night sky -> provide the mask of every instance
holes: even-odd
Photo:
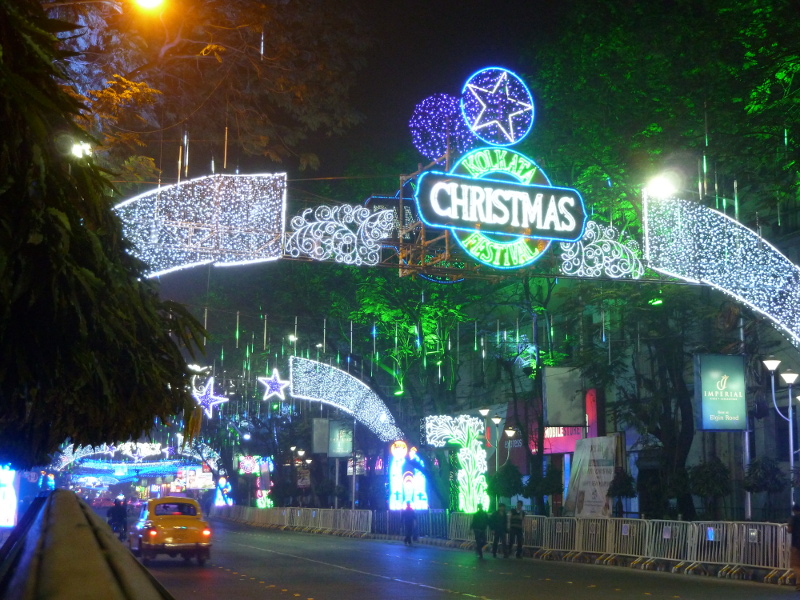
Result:
[[[326,144],[319,149],[322,162],[318,175],[337,176],[346,165],[347,148],[366,146],[370,148],[412,148],[408,123],[416,104],[433,94],[442,93],[458,96],[465,81],[474,72],[487,66],[500,66],[523,72],[520,57],[527,43],[534,38],[556,39],[558,18],[567,3],[542,0],[502,0],[488,1],[422,0],[379,1],[361,1],[375,44],[352,98],[355,106],[365,117],[364,122],[331,144]]]

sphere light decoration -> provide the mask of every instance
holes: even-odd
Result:
[[[360,380],[344,371],[317,361],[291,356],[290,361],[291,395],[295,397],[330,404],[352,415],[360,422],[364,424],[383,441],[389,442],[406,437],[397,426],[391,413],[379,396]]]
[[[426,416],[423,422],[427,443],[436,447],[443,447],[447,445],[454,445],[458,447],[458,457],[460,468],[457,474],[457,480],[459,491],[459,510],[463,512],[476,512],[478,504],[489,505],[489,500],[485,475],[487,470],[486,450],[482,447],[481,440],[484,430],[484,423],[482,419],[467,415],[461,415],[454,417],[447,415]]]
[[[800,346],[800,269],[768,242],[746,227],[724,214],[693,202],[675,197],[656,200],[644,194],[645,254],[648,267],[660,272],[686,281],[706,284],[728,294],[773,321],[796,346]]]
[[[448,151],[459,155],[471,149],[476,143],[476,138],[463,119],[461,112],[459,99],[447,94],[434,94],[416,105],[409,123],[413,144],[420,153],[431,161],[436,160],[445,155]]]
[[[218,266],[229,266],[281,259],[286,207],[286,173],[256,175],[218,175],[206,176],[150,191],[116,205],[126,236],[133,244],[134,254],[150,267],[148,278],[197,265],[212,263]]]
[[[515,73],[501,67],[489,67],[476,72],[468,78],[461,95],[461,107],[464,120],[472,132],[483,141],[493,146],[507,146],[515,144],[522,140],[532,128],[534,119],[534,108],[533,99],[529,89]]]

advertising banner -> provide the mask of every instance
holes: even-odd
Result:
[[[577,441],[573,458],[567,496],[564,502],[564,515],[578,517],[611,517],[611,499],[606,495],[614,474],[615,454],[617,441],[614,437],[584,438]]]
[[[352,455],[353,447],[353,422],[330,421],[329,428],[329,439],[328,456],[335,458],[348,457]]]
[[[697,429],[709,431],[741,431],[746,428],[747,418],[745,392],[745,376],[743,355],[722,355],[700,354],[695,356],[695,394],[696,404],[700,406],[700,422]]]
[[[329,437],[330,433],[329,426],[329,420],[325,418],[314,418],[312,422],[312,454],[327,454],[329,449]]]

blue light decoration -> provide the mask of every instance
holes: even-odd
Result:
[[[414,447],[409,449],[404,441],[398,440],[392,444],[390,451],[391,455],[389,471],[389,484],[390,488],[389,503],[390,510],[403,510],[406,506],[409,501],[415,510],[427,510],[429,506],[426,488],[427,482],[423,472],[424,462]]]
[[[258,377],[258,381],[266,387],[262,400],[268,400],[271,396],[276,396],[282,400],[285,400],[284,389],[290,385],[291,381],[281,380],[280,378],[278,368],[273,368],[272,377],[268,378],[264,377]]]
[[[0,470],[0,527],[14,527],[17,522],[18,498],[17,490],[15,485],[16,471],[7,466],[3,466]]]
[[[435,94],[417,104],[408,125],[412,135],[413,144],[420,153],[431,161],[437,160],[449,153],[459,155],[472,148],[475,144],[475,136],[468,126],[462,116],[459,98],[446,94]]]
[[[210,377],[202,389],[194,389],[192,394],[198,404],[209,418],[213,418],[213,407],[224,402],[228,402],[228,398],[221,396],[217,396],[213,395],[214,377]]]
[[[531,130],[534,119],[534,106],[532,96],[527,86],[515,73],[501,67],[489,67],[476,72],[468,78],[461,95],[461,108],[464,120],[472,132],[483,141],[494,146],[507,146],[515,144],[522,140]]]
[[[217,483],[214,502],[215,506],[232,506],[234,503],[233,499],[230,495],[232,487],[225,476],[220,476]]]

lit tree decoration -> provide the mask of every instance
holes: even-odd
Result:
[[[278,369],[273,369],[272,377],[268,378],[264,377],[258,377],[258,381],[267,387],[262,400],[267,400],[273,395],[278,396],[281,400],[285,400],[284,389],[290,385],[290,381],[280,380]]]
[[[318,401],[334,406],[352,415],[360,422],[364,424],[383,441],[392,441],[406,437],[396,425],[389,409],[375,392],[357,378],[337,368],[315,361],[294,356],[290,358],[291,376],[291,394],[296,398]]]
[[[449,444],[459,446],[458,457],[461,468],[456,475],[459,489],[459,509],[463,512],[476,512],[478,503],[488,506],[489,500],[485,475],[487,469],[486,452],[481,443],[481,437],[484,431],[484,423],[482,419],[466,415],[453,416],[437,415],[424,418],[424,426],[427,443],[436,447],[443,447]]]
[[[491,145],[504,146],[515,144],[527,135],[532,127],[534,118],[534,107],[531,93],[523,81],[513,72],[497,67],[490,67],[477,72],[468,79],[462,91],[461,106],[463,116],[471,131],[482,140]]]
[[[679,198],[659,199],[649,198],[645,195],[644,203],[645,243],[645,255],[648,267],[665,274],[687,281],[707,284],[728,294],[770,319],[789,336],[795,345],[800,345],[800,269],[768,242],[733,219],[715,210]]]
[[[606,226],[588,220],[583,237],[576,243],[561,242],[560,246],[563,251],[561,270],[565,275],[573,275],[581,277],[599,277],[603,275],[613,278],[623,278],[640,279],[644,274],[644,266],[639,258],[640,250],[638,242],[623,233],[622,237],[613,226]]]
[[[331,207],[323,205],[312,209],[305,209],[301,215],[292,217],[290,225],[293,231],[286,240],[285,251],[289,256],[296,257],[304,256],[320,261],[333,259],[337,262],[352,265],[375,265],[379,262],[381,246],[380,241],[388,237],[393,227],[394,215],[392,211],[386,210],[373,213],[365,207],[345,205]]]
[[[469,128],[462,117],[458,98],[445,94],[435,94],[417,104],[409,123],[413,144],[420,153],[430,160],[436,160],[444,156],[449,150],[450,154],[460,155],[473,147],[476,142],[475,136]]]
[[[122,220],[126,236],[134,245],[134,253],[150,267],[149,277],[197,265],[212,263],[218,266],[226,266],[275,260],[282,256],[282,240],[285,222],[286,188],[286,173],[257,175],[212,175],[149,191],[115,206]]]
[[[192,394],[198,404],[209,418],[213,418],[213,408],[214,406],[224,402],[228,402],[228,398],[221,396],[213,396],[214,377],[210,377],[205,386],[201,389],[194,389]]]

